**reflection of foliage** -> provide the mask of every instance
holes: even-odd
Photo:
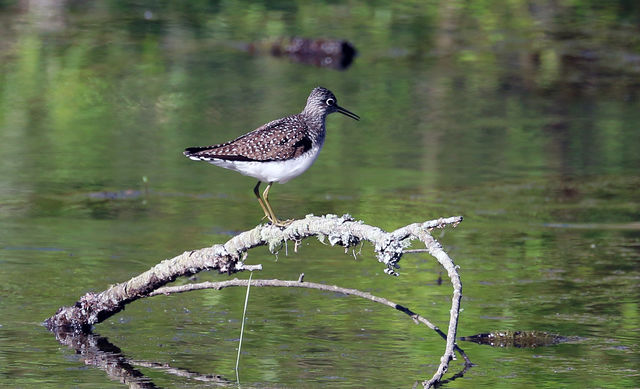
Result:
[[[628,2],[600,4],[569,2],[530,5],[524,1],[437,3],[406,1],[387,4],[357,3],[339,4],[224,2],[213,5],[203,2],[134,5],[127,3],[57,5],[60,24],[43,28],[42,13],[5,16],[7,23],[29,21],[26,28],[6,27],[0,88],[1,137],[9,152],[2,156],[14,160],[11,169],[45,175],[47,180],[80,186],[93,182],[101,189],[117,177],[132,186],[153,167],[170,187],[183,180],[179,151],[197,138],[215,143],[232,138],[276,116],[297,112],[310,88],[321,82],[341,85],[340,101],[364,117],[367,137],[353,131],[332,131],[343,123],[330,120],[330,135],[318,165],[331,169],[316,169],[317,182],[333,181],[332,188],[354,183],[368,198],[389,185],[387,168],[398,178],[392,185],[409,186],[416,178],[416,168],[422,171],[424,185],[467,183],[509,173],[540,176],[544,166],[553,166],[569,175],[625,171],[638,166],[637,106],[575,101],[576,96],[587,99],[604,94],[623,96],[635,94],[639,40],[632,23],[639,18],[638,6]],[[343,75],[329,75],[318,70],[253,56],[237,50],[238,43],[291,35],[347,38],[362,50],[357,65]],[[337,166],[353,166],[337,175]],[[5,172],[7,164],[0,164],[0,174]]]

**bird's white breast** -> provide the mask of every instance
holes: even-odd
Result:
[[[322,143],[313,146],[305,153],[295,158],[287,160],[262,162],[256,161],[238,161],[218,159],[207,159],[208,162],[217,166],[236,171],[244,175],[253,177],[263,182],[277,182],[282,184],[298,176],[308,169],[314,162],[317,158],[322,147]],[[192,157],[191,159],[199,160],[201,159]]]

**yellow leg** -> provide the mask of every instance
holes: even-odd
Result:
[[[273,183],[274,182],[270,182],[265,189],[263,193],[263,197],[264,203],[267,209],[271,216],[269,218],[274,225],[279,226],[286,226],[290,224],[294,220],[290,220],[282,221],[278,219],[277,218],[268,200],[268,197],[269,191]]]
[[[265,217],[271,220],[271,216],[268,210],[265,206],[263,201],[259,193],[259,188],[261,183],[259,180],[254,188],[254,193],[258,200],[261,207],[265,214]]]

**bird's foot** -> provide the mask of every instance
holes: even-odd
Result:
[[[280,220],[276,218],[275,220],[271,220],[271,221],[274,226],[281,227],[286,227],[293,223],[294,219],[282,220]]]

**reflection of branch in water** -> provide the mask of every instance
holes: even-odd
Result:
[[[152,362],[128,360],[118,347],[113,344],[105,337],[89,333],[66,332],[61,330],[54,330],[55,337],[60,343],[74,349],[83,359],[85,364],[93,366],[105,371],[112,380],[121,382],[132,388],[158,388],[154,383],[134,366],[149,368],[160,369],[170,374],[199,381],[228,385],[230,381],[219,375],[201,374],[184,369],[174,368],[166,364]]]
[[[107,338],[92,334],[85,333],[67,332],[57,329],[53,330],[57,340],[61,343],[73,349],[83,357],[85,364],[94,366],[104,370],[111,379],[125,384],[132,388],[158,388],[149,378],[133,367],[129,361],[124,356],[119,348],[108,341]]]
[[[230,384],[233,383],[220,375],[202,374],[185,369],[177,368],[173,367],[166,363],[161,363],[145,361],[132,360],[130,363],[137,366],[162,370],[170,374],[191,379],[198,381],[223,384]]]
[[[467,361],[464,365],[462,370],[447,379],[439,381],[435,383],[434,383],[432,387],[436,388],[453,381],[459,378],[462,378],[471,367],[475,366],[475,364],[474,364],[469,361]],[[413,386],[413,388],[416,388],[423,383],[419,381],[416,381]]]

